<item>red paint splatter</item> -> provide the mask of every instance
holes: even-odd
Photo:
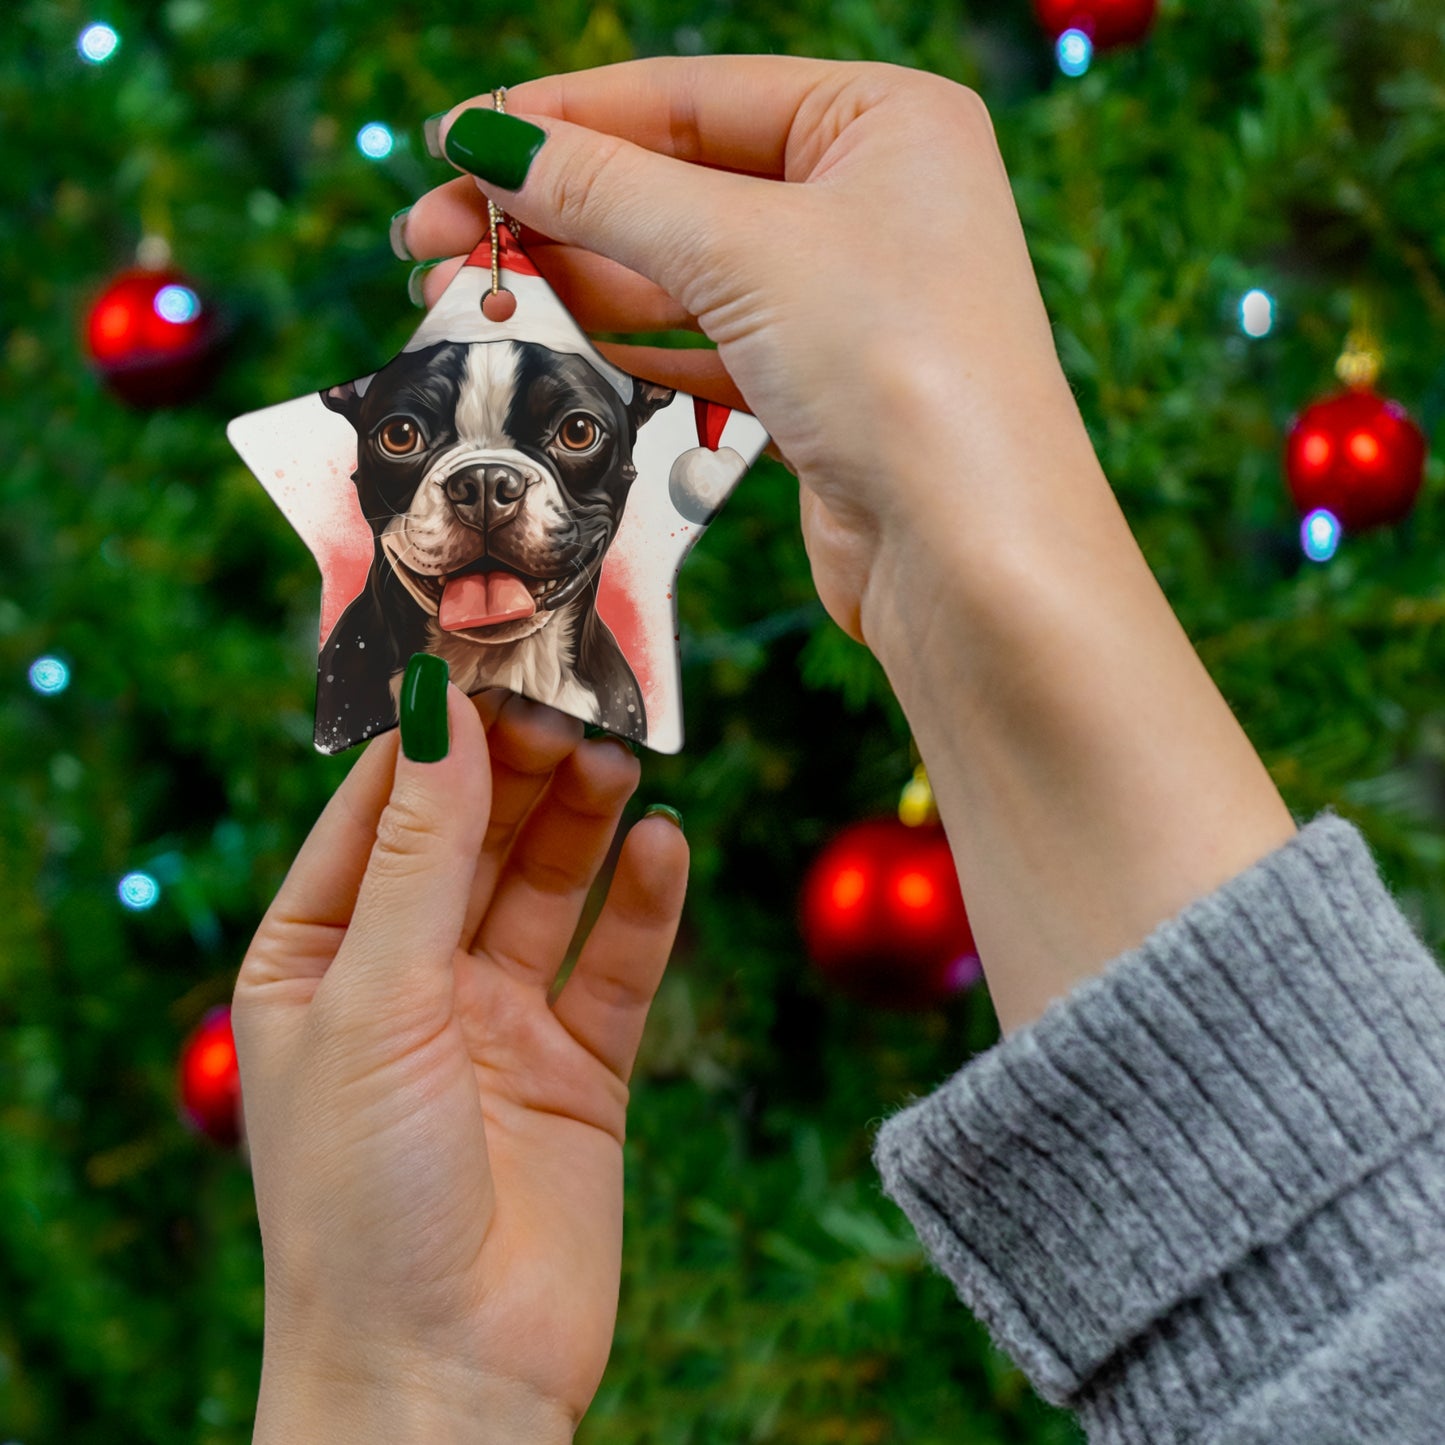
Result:
[[[313,547],[322,576],[322,597],[319,651],[347,606],[364,589],[374,552],[373,537],[362,513],[358,495],[349,478],[354,462],[346,468],[343,481],[340,467],[334,469],[332,484],[324,489],[325,503],[318,510],[318,526]]]
[[[604,567],[599,583],[598,598],[598,612],[613,634],[636,677],[649,713],[656,710],[651,651],[647,644],[647,633],[635,596],[619,569]]]

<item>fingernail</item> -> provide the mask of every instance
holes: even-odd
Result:
[[[394,213],[390,220],[389,229],[389,241],[394,254],[399,259],[405,261],[415,260],[408,249],[405,240],[406,219],[411,208],[407,206]]]
[[[407,758],[420,762],[434,762],[445,758],[449,750],[449,733],[447,709],[448,665],[443,658],[427,653],[415,653],[409,661],[401,687],[399,712],[402,747]]]
[[[423,285],[425,274],[440,262],[436,260],[430,260],[417,265],[409,275],[407,285],[407,294],[413,305],[424,308],[426,304],[426,300]]]
[[[443,111],[426,118],[423,123],[423,135],[426,149],[433,158],[440,160],[445,158],[442,150],[440,134],[440,126],[447,112]]]
[[[681,831],[685,831],[682,816],[678,810],[665,804],[655,803],[645,809],[644,818],[656,815],[665,817]]]
[[[460,114],[447,132],[445,143],[446,158],[458,167],[507,190],[517,190],[523,184],[531,164],[546,138],[546,134],[540,127],[515,117],[486,108],[470,108]]]

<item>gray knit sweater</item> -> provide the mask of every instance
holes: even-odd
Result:
[[[905,1211],[936,1264],[1046,1399],[1077,1409],[1094,1445],[1353,1445],[1445,1443],[1445,977],[1394,902],[1358,829],[1327,810],[1275,852],[1158,928],[1144,943],[882,1127],[874,1155],[887,1191]]]

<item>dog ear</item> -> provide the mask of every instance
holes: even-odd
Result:
[[[345,416],[354,426],[358,426],[359,416],[364,395],[371,378],[369,376],[328,388],[320,393],[321,400],[328,408]]]
[[[628,409],[635,429],[639,428],[659,410],[670,404],[676,394],[674,389],[634,378],[634,395]]]

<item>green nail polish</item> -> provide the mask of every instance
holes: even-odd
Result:
[[[426,273],[440,262],[436,260],[429,260],[417,265],[409,274],[407,286],[407,294],[413,305],[420,307],[425,307],[426,303],[423,287],[423,281]]]
[[[448,665],[444,659],[428,653],[415,653],[409,661],[400,691],[399,708],[402,748],[407,758],[420,762],[434,762],[445,758],[449,750],[449,733],[447,707]]]
[[[507,190],[517,190],[522,186],[532,162],[546,138],[546,133],[536,125],[491,109],[471,108],[461,113],[450,127],[445,140],[446,158],[458,167]]]
[[[408,250],[405,239],[406,219],[411,208],[407,206],[394,213],[389,222],[389,239],[392,251],[397,258],[404,261],[416,260]]]
[[[682,816],[678,810],[668,805],[655,803],[649,806],[644,813],[645,818],[657,815],[664,816],[681,831],[685,831]]]
[[[445,159],[442,149],[440,135],[440,126],[447,112],[443,111],[426,118],[423,123],[423,136],[426,149],[433,158],[440,160]]]

